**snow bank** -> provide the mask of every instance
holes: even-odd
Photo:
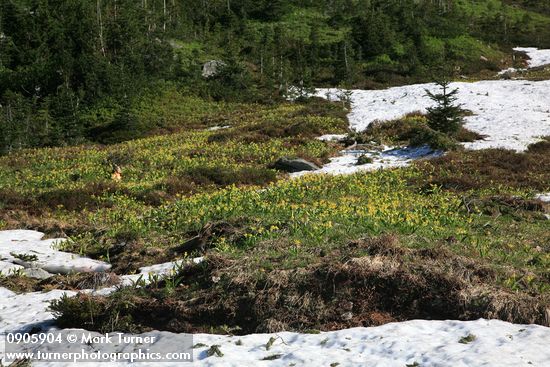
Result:
[[[537,141],[543,136],[550,135],[550,102],[548,95],[550,88],[550,81],[531,82],[527,81],[482,81],[471,83],[453,83],[450,87],[459,89],[458,102],[466,109],[472,111],[473,115],[466,117],[465,127],[486,136],[484,140],[463,144],[469,149],[503,148],[524,151],[528,145]],[[437,86],[430,83],[391,88],[383,90],[353,90],[351,97],[352,112],[348,115],[351,130],[363,131],[374,121],[383,121],[396,119],[415,111],[426,113],[426,108],[432,106],[433,102],[426,95],[426,89],[437,92]],[[318,96],[325,96],[327,92],[336,95],[338,90],[318,90]]]
[[[73,296],[78,293],[74,291],[56,290],[45,292],[36,292],[17,294],[7,289],[0,287],[0,361],[2,361],[5,338],[4,332],[21,332],[57,330],[53,325],[54,321],[52,313],[48,309],[50,302],[65,296]],[[74,262],[63,264],[62,261],[71,261],[63,255],[59,255],[52,247],[56,240],[41,240],[43,233],[23,230],[15,231],[0,231],[0,250],[2,254],[15,250],[20,253],[40,255],[38,263],[46,263],[47,268],[79,269],[79,267],[86,270],[90,269],[90,265],[84,266],[88,260],[93,265],[99,264],[101,269],[105,269],[105,264],[88,259],[79,257],[79,261],[75,266]],[[125,275],[121,276],[121,286],[131,285],[138,281],[142,281],[146,284],[150,282],[152,276],[169,274],[179,267],[189,263],[199,263],[204,259],[195,257],[195,259],[174,261],[140,268],[139,274]],[[175,343],[179,340],[173,336],[167,337],[165,332],[154,332],[170,350],[177,350],[169,343]],[[95,290],[90,289],[81,291],[98,295],[107,295],[116,290],[117,286]],[[47,363],[33,363],[33,366],[50,365]],[[10,262],[1,262],[0,266],[8,266]],[[44,253],[50,257],[41,257]],[[92,344],[89,349],[93,350]]]
[[[36,231],[20,230],[11,230],[9,231],[0,231],[0,273],[5,275],[22,268],[40,268],[50,273],[64,274],[78,272],[100,272],[110,269],[110,265],[103,262],[77,256],[77,255],[56,250],[56,246],[64,239],[50,239],[42,240],[44,234]]]
[[[206,345],[193,349],[194,366],[282,366],[366,366],[393,366],[418,365],[423,367],[436,366],[470,367],[481,366],[546,366],[550,364],[550,328],[534,325],[516,325],[501,321],[480,319],[476,321],[439,321],[417,320],[367,328],[356,328],[316,334],[303,334],[288,332],[272,334],[255,334],[243,336],[230,336],[199,334],[193,335],[193,343]],[[155,346],[165,351],[179,351],[178,334],[154,331],[140,336],[155,336],[158,340]],[[208,348],[217,344],[223,356],[208,356]],[[64,366],[70,363],[58,363],[34,362],[33,366]],[[79,352],[80,345],[63,345],[65,352]],[[37,313],[34,320],[45,314],[37,308],[28,307],[28,311]],[[163,366],[180,366],[185,364],[165,362]],[[145,367],[158,365],[152,362],[139,364]],[[96,350],[93,343],[85,347],[91,351]],[[123,351],[124,347],[120,345],[116,351]],[[132,365],[128,362],[116,365]],[[465,341],[466,336],[472,341]],[[106,366],[115,365],[107,362]]]
[[[532,81],[483,81],[471,83],[452,83],[451,88],[459,88],[458,101],[465,109],[472,111],[472,115],[465,118],[465,127],[484,136],[485,139],[463,144],[466,148],[475,150],[491,148],[503,148],[518,151],[525,151],[529,145],[538,141],[544,136],[550,136],[550,101],[547,96],[550,91],[550,81],[533,82]],[[428,107],[433,106],[433,102],[426,94],[426,90],[438,91],[436,84],[429,83],[391,88],[383,90],[353,90],[351,94],[351,111],[348,116],[351,131],[364,131],[373,121],[385,121],[397,119],[412,112],[426,113]],[[300,172],[290,175],[296,178],[308,173],[349,174],[359,171],[406,166],[414,159],[427,158],[440,155],[427,147],[400,149],[386,147],[382,153],[365,151],[349,150],[342,151],[340,156],[334,158],[320,170],[312,172]],[[335,89],[319,89],[315,95],[337,101],[342,91]],[[360,155],[366,155],[372,158],[373,163],[357,166],[357,160]],[[326,135],[319,138],[325,141],[339,139],[341,135]]]
[[[541,200],[541,201],[550,203],[550,192],[548,193],[540,194],[536,195],[535,199]]]
[[[346,138],[348,136],[345,134],[327,134],[317,137],[317,139],[322,141],[337,142],[342,140]]]
[[[550,329],[546,327],[514,325],[506,322],[481,320],[468,322],[415,320],[407,322],[387,324],[379,327],[363,328],[356,328],[312,335],[285,332],[277,334],[264,334],[233,337],[206,335],[195,335],[195,341],[208,345],[219,344],[224,357],[207,357],[204,348],[198,352],[198,366],[253,366],[257,365],[288,366],[293,363],[297,366],[328,366],[338,363],[339,366],[399,366],[412,365],[416,362],[420,366],[471,366],[546,366],[550,364]],[[469,335],[475,336],[475,340],[470,343],[464,344],[458,341]],[[266,351],[266,345],[271,337],[278,338],[270,349]],[[281,355],[278,359],[268,362],[259,360],[274,355]],[[236,340],[241,340],[242,345],[235,345]]]
[[[469,149],[503,148],[524,152],[528,145],[538,141],[540,137],[550,135],[550,101],[547,96],[550,91],[550,81],[537,82],[501,80],[499,81],[483,81],[471,83],[452,83],[451,88],[459,88],[458,102],[466,109],[471,111],[474,115],[466,117],[465,127],[487,137],[483,140],[463,144]],[[434,103],[426,94],[426,89],[437,92],[438,88],[435,84],[429,83],[390,88],[383,90],[354,90],[346,92],[340,89],[316,89],[316,96],[337,102],[343,98],[350,99],[351,111],[348,115],[351,131],[364,131],[373,121],[386,121],[400,118],[411,112],[425,113]],[[425,158],[440,155],[424,147],[415,149],[415,153],[409,156],[399,154],[389,157],[387,153],[396,150],[389,147],[380,156],[371,154],[372,152],[343,151],[341,156],[331,159],[330,163],[314,173],[347,174],[359,171],[402,166],[408,165],[412,159]],[[541,50],[534,48],[517,48],[514,50],[524,52],[530,57],[529,68],[550,64],[550,50]],[[365,154],[372,158],[374,163],[356,166],[358,157]],[[319,140],[330,141],[342,139],[342,135],[323,135]],[[291,177],[300,177],[308,172],[298,172]],[[503,70],[499,75],[516,69]]]
[[[0,231],[0,254],[4,260],[0,264],[0,270],[4,271],[12,265],[14,269],[23,269],[23,266],[13,264],[9,261],[20,261],[9,253],[33,255],[38,257],[38,261],[32,261],[33,265],[37,265],[46,270],[60,270],[67,272],[104,271],[110,268],[109,264],[55,250],[55,244],[62,240],[41,240],[44,234],[36,231],[22,230]],[[78,292],[57,290],[46,292],[37,292],[17,294],[7,289],[0,287],[0,331],[30,330],[33,326],[46,327],[52,323],[52,315],[46,310],[49,302],[54,299],[58,299],[64,295],[73,296]],[[149,266],[140,268],[140,273],[121,276],[121,285],[131,285],[139,280],[149,284],[151,276],[169,274],[176,268],[190,262],[195,263],[202,262],[202,257],[189,260],[182,260]],[[117,286],[96,290],[83,290],[83,292],[106,295],[116,290]],[[5,271],[4,275],[9,275],[9,271]]]
[[[522,52],[526,53],[530,60],[528,60],[528,66],[531,68],[548,65],[550,64],[550,50],[546,49],[541,49],[525,47],[515,47],[514,51]]]

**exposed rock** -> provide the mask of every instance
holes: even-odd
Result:
[[[82,274],[80,279],[77,284],[78,289],[97,289],[114,286],[120,284],[121,278],[114,273],[102,272],[100,273],[90,273]]]
[[[514,77],[515,77],[517,73],[516,72],[511,70],[508,70],[506,71],[500,75],[500,78],[506,80],[510,80]]]
[[[202,72],[202,76],[205,78],[209,78],[215,76],[219,73],[220,69],[226,66],[226,65],[227,64],[222,61],[218,60],[212,60],[207,62],[203,65]]]
[[[293,158],[283,157],[276,161],[273,167],[276,169],[292,173],[304,171],[315,171],[321,168],[313,163],[303,159],[299,158],[291,159]]]
[[[40,268],[28,268],[23,270],[24,275],[27,277],[35,279],[47,279],[53,276],[54,275]]]

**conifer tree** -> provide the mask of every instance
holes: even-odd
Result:
[[[428,108],[428,126],[434,130],[449,134],[456,133],[460,128],[463,122],[463,111],[460,105],[455,103],[457,99],[458,88],[450,90],[450,81],[446,80],[436,81],[437,86],[441,89],[441,93],[433,93],[427,89],[426,90],[427,95],[434,101],[436,102],[436,106]]]

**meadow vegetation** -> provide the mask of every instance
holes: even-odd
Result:
[[[175,132],[114,144],[24,150],[0,158],[1,229],[26,228],[42,230],[51,236],[70,235],[62,249],[112,263],[112,275],[92,281],[94,287],[108,285],[117,275],[136,272],[141,266],[205,255],[204,263],[179,269],[175,275],[157,279],[148,286],[138,283],[106,297],[83,295],[58,301],[52,305],[60,325],[102,330],[134,331],[155,328],[177,331],[237,332],[320,329],[327,330],[348,326],[369,325],[411,318],[461,318],[494,317],[512,321],[545,323],[544,313],[549,304],[548,205],[533,199],[535,193],[550,191],[548,139],[533,145],[524,154],[505,150],[453,151],[443,157],[418,163],[413,167],[340,176],[311,175],[298,180],[285,180],[285,174],[269,167],[280,156],[295,156],[322,162],[342,147],[314,139],[318,134],[346,132],[345,107],[316,99],[309,102],[262,106],[240,104],[221,109],[199,106],[194,118],[172,123]],[[413,144],[410,130],[427,129],[425,117],[413,114],[397,122],[373,125],[365,134],[365,141],[377,140],[381,143]],[[15,290],[74,289],[91,287],[90,280],[61,277],[50,281],[22,280],[15,276],[2,279],[1,284]],[[177,106],[159,108],[153,118],[169,120]],[[112,181],[110,174],[113,163],[122,167],[122,181]]]

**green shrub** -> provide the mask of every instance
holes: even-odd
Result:
[[[410,146],[416,146],[429,145],[432,149],[437,150],[443,150],[443,151],[456,149],[459,145],[451,138],[445,134],[426,127],[420,127],[414,129],[411,133]]]
[[[363,165],[373,163],[373,159],[370,157],[366,155],[361,155],[358,159],[357,163],[355,164],[359,165]]]

